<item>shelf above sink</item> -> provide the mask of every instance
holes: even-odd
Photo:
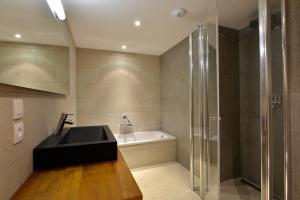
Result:
[[[87,163],[104,161],[117,160],[117,142],[108,126],[89,126],[87,127],[81,127],[67,128],[63,130],[62,136],[55,136],[53,135],[47,138],[33,150],[34,169],[37,170],[73,165]]]

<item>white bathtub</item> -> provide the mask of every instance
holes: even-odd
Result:
[[[125,135],[117,134],[114,135],[117,140],[119,148],[129,168],[136,168],[141,167],[163,163],[167,162],[171,162],[176,160],[176,138],[164,132],[160,131],[148,131],[144,132],[136,132],[132,134]]]
[[[173,136],[166,133],[162,131],[148,131],[146,132],[136,132],[132,134],[114,134],[115,137],[118,143],[118,146],[125,146],[142,144],[149,143],[166,141],[175,140],[177,139]]]

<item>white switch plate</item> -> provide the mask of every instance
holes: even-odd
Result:
[[[21,119],[23,116],[23,99],[18,98],[14,98],[16,99],[13,99],[13,118],[14,120]]]
[[[14,133],[13,140],[13,144],[16,144],[22,141],[24,137],[24,125],[22,121],[20,122],[18,122],[14,123]]]

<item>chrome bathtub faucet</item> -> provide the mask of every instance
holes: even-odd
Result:
[[[129,119],[127,115],[122,115],[122,121],[123,121],[120,125],[120,134],[124,136],[124,142],[128,141],[127,140],[127,136],[130,137],[132,137],[136,142],[136,138],[135,137],[133,128],[134,126]]]
[[[124,120],[126,120],[126,124],[124,121],[123,124],[129,126],[133,126],[133,125],[130,120],[129,120],[127,115],[123,115],[122,118]]]

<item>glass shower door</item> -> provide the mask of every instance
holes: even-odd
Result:
[[[190,35],[190,47],[191,91],[191,177],[193,190],[197,192],[201,199],[218,199],[219,189],[219,160],[218,156],[219,142],[219,106],[218,83],[218,72],[216,44],[216,26],[209,24],[204,24],[199,26],[197,30]]]

